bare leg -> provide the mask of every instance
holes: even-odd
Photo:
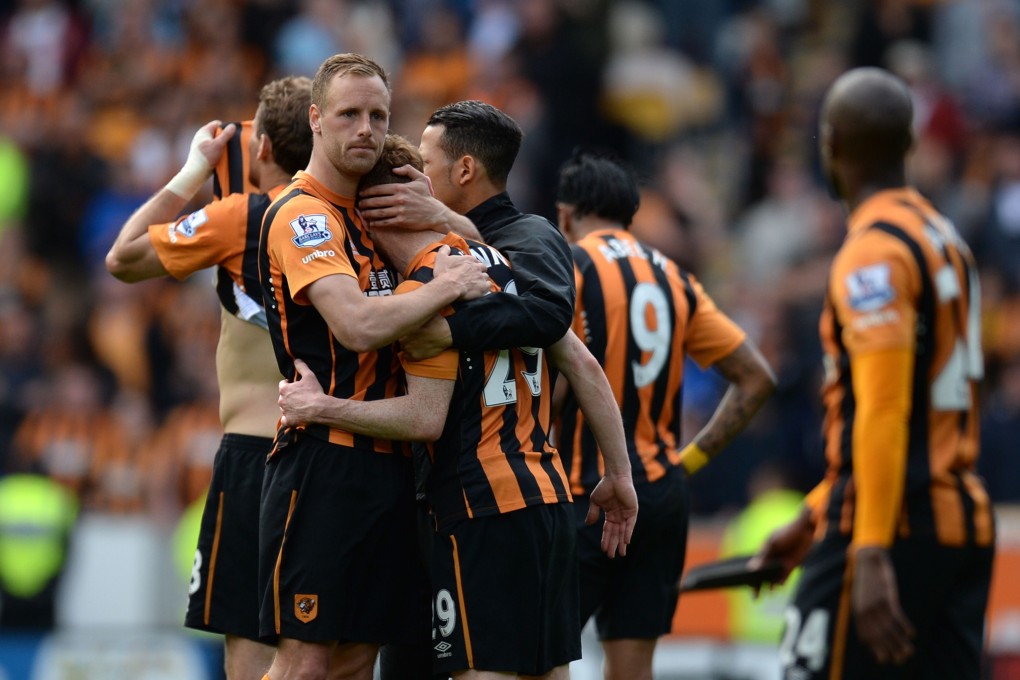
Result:
[[[604,680],[652,680],[652,661],[657,639],[621,639],[603,641],[603,647],[605,655],[604,670]]]
[[[276,650],[275,646],[265,644],[241,637],[232,635],[226,635],[224,643],[225,654],[224,663],[224,668],[227,680],[259,680],[267,671],[272,663]]]

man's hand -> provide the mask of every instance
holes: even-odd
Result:
[[[802,561],[812,546],[815,527],[810,508],[804,506],[799,516],[789,523],[773,531],[761,549],[749,562],[749,567],[754,568],[767,561],[778,560],[783,564],[784,570],[780,577],[774,584],[783,584],[791,573]]]
[[[213,135],[222,122],[218,120],[213,120],[201,127],[194,135],[186,162],[179,172],[167,183],[166,188],[173,193],[186,200],[190,200],[210,175],[215,164],[219,161],[227,144],[236,132],[236,127],[233,123],[225,127],[218,136]]]
[[[316,418],[319,412],[319,404],[325,395],[316,377],[306,363],[299,359],[295,359],[295,367],[298,377],[293,383],[283,379],[279,383],[280,394],[278,401],[282,414],[281,425],[285,427],[293,427],[316,422]]]
[[[463,300],[475,299],[489,293],[491,283],[487,273],[487,267],[472,256],[458,255],[451,255],[449,245],[443,245],[437,253],[433,269],[433,281],[444,281],[443,285],[453,286],[458,292],[458,299]]]
[[[916,632],[900,606],[896,576],[887,551],[879,547],[862,547],[857,549],[854,558],[854,576],[852,594],[854,616],[859,638],[873,653],[880,664],[894,663],[901,664],[914,654],[912,639]]]
[[[422,230],[429,229],[444,233],[448,231],[446,213],[449,209],[433,195],[431,183],[427,176],[410,165],[394,168],[393,173],[411,178],[410,182],[379,185],[366,189],[359,194],[358,206],[360,214],[369,228],[396,228],[412,230]]]
[[[417,361],[434,357],[452,345],[452,336],[449,325],[444,317],[437,315],[417,330],[400,339],[402,348],[410,358]]]
[[[631,476],[606,474],[591,493],[589,507],[585,522],[589,526],[598,520],[601,510],[605,510],[605,520],[600,548],[612,559],[617,555],[626,556],[626,549],[631,540],[638,513],[638,500]]]

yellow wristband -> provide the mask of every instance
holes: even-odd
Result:
[[[680,457],[679,462],[684,468],[688,475],[692,475],[706,465],[711,459],[695,442],[691,442],[680,451]]]

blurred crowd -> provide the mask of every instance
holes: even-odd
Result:
[[[392,129],[416,141],[430,112],[442,103],[467,98],[483,99],[507,111],[525,128],[525,143],[511,179],[510,192],[521,209],[553,217],[557,170],[576,147],[609,151],[631,162],[642,178],[644,199],[633,230],[696,274],[724,310],[750,332],[778,373],[779,390],[751,427],[693,483],[695,513],[735,510],[746,503],[751,472],[764,461],[779,465],[795,488],[808,489],[821,475],[818,318],[828,264],[844,234],[844,213],[827,192],[817,159],[816,128],[821,95],[837,74],[852,66],[881,65],[904,77],[914,93],[917,143],[909,164],[913,183],[952,219],[973,248],[982,271],[985,357],[983,471],[996,501],[1020,501],[1020,182],[1020,0],[505,0],[0,0],[0,460],[5,471],[39,469],[77,491],[84,510],[148,514],[170,523],[204,491],[220,434],[213,360],[220,316],[210,274],[127,286],[107,275],[102,260],[125,218],[180,168],[195,128],[212,119],[240,120],[252,117],[261,84],[284,74],[313,75],[323,58],[344,50],[365,53],[385,65],[393,80]],[[691,365],[685,387],[685,436],[692,437],[719,399],[722,380]]]

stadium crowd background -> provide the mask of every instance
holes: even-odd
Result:
[[[821,476],[818,318],[828,264],[844,234],[843,212],[826,191],[816,152],[817,112],[824,89],[845,68],[884,65],[908,80],[915,98],[917,142],[910,166],[913,181],[956,225],[973,247],[983,275],[985,359],[982,473],[996,502],[1020,502],[1020,4],[1017,0],[881,0],[845,2],[814,0],[376,0],[0,0],[0,461],[4,470],[33,465],[77,491],[84,512],[143,514],[170,529],[188,504],[203,494],[220,434],[213,361],[220,314],[209,275],[126,286],[106,273],[102,260],[125,218],[179,169],[195,129],[210,119],[250,119],[262,83],[286,74],[312,75],[325,56],[344,51],[364,52],[386,66],[394,81],[391,128],[416,142],[429,112],[446,101],[481,98],[509,112],[527,132],[509,189],[520,208],[553,218],[557,169],[576,146],[610,150],[637,168],[645,189],[634,231],[697,274],[722,308],[753,336],[778,374],[779,390],[743,435],[693,482],[694,513],[702,517],[734,512],[746,504],[751,473],[763,464],[782,471],[794,488],[809,489]],[[685,434],[690,438],[713,408],[725,383],[692,367],[685,388]]]

